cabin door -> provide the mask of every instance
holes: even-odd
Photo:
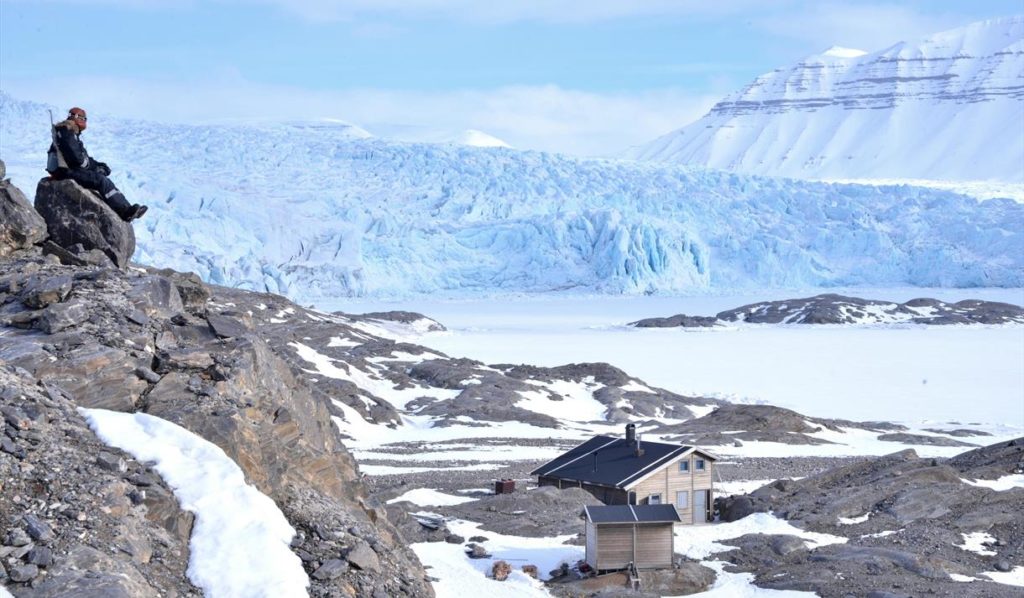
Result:
[[[707,491],[703,490],[698,490],[693,493],[693,507],[692,509],[693,523],[705,523],[707,520],[706,514],[707,508]]]

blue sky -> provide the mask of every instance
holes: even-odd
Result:
[[[703,114],[713,102],[758,75],[836,44],[870,51],[982,19],[1024,12],[1024,0],[883,2],[707,0],[531,0],[498,2],[449,0],[0,0],[0,88],[18,97],[62,105],[81,104],[93,112],[177,122],[200,122],[239,118],[291,119],[329,117],[352,121],[375,133],[431,136],[471,128],[485,130],[519,147],[587,154],[607,154],[682,126]]]

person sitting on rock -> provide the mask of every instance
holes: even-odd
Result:
[[[48,152],[47,170],[55,179],[71,179],[86,188],[97,192],[103,200],[122,220],[129,222],[142,216],[148,209],[146,205],[130,204],[108,177],[111,171],[108,165],[90,158],[80,138],[80,134],[87,128],[87,116],[85,110],[75,107],[70,109],[67,119],[53,126],[52,134],[53,140]]]

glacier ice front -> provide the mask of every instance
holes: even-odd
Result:
[[[952,193],[906,186],[876,187],[795,181],[647,163],[577,159],[545,153],[449,145],[400,143],[333,133],[331,127],[262,124],[257,136],[247,126],[160,125],[96,115],[97,126],[89,129],[90,145],[115,166],[114,180],[134,202],[151,205],[151,212],[137,227],[137,261],[196,272],[209,282],[282,293],[301,301],[348,296],[396,297],[420,294],[458,296],[520,292],[678,293],[700,290],[861,285],[894,286],[1024,286],[1024,206],[1007,200],[978,201]],[[19,187],[32,189],[40,175],[48,140],[46,105],[16,100],[0,92],[0,128],[8,171]]]

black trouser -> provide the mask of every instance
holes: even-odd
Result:
[[[105,203],[123,219],[132,206],[125,197],[116,187],[109,178],[98,172],[81,169],[76,169],[68,172],[66,177],[73,180],[84,187],[98,192]]]

